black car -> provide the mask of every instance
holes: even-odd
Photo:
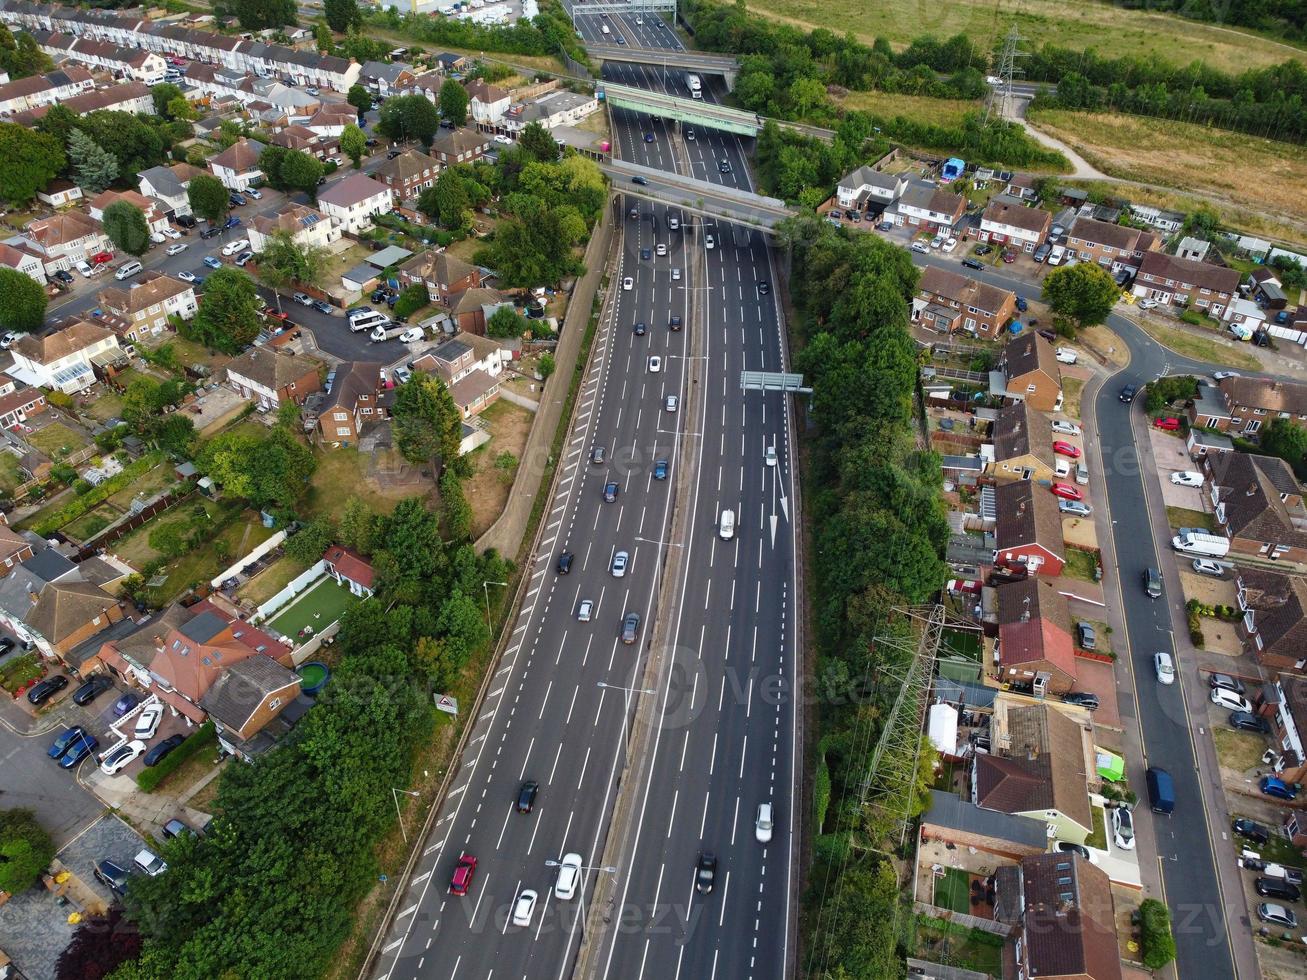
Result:
[[[625,644],[632,644],[636,641],[639,631],[641,619],[639,613],[631,612],[624,617],[620,635],[621,641]]]
[[[8,637],[0,637],[0,656],[4,655],[14,648],[15,644],[14,640]]]
[[[113,861],[105,859],[98,862],[93,869],[94,877],[107,887],[116,896],[121,897],[125,894],[130,876],[128,872]]]
[[[75,704],[82,706],[88,704],[105,691],[113,687],[112,680],[106,674],[95,674],[74,693],[72,699]]]
[[[217,227],[211,227],[201,232],[200,238],[206,240],[216,237],[221,234],[221,229]]]
[[[162,740],[150,748],[143,757],[143,765],[147,767],[153,767],[163,760],[166,756],[183,743],[185,736],[181,734],[174,734]]]
[[[695,882],[695,889],[702,894],[710,894],[714,888],[717,865],[717,860],[714,854],[710,852],[700,852],[696,865]]]
[[[402,154],[403,151],[398,149],[393,149],[388,152],[386,158],[388,161],[393,159]]]
[[[570,573],[574,559],[574,554],[565,550],[559,556],[556,567],[557,574],[561,575]]]
[[[179,215],[173,219],[175,223],[183,228],[189,229],[196,227],[197,221],[192,215]]]
[[[1219,673],[1213,673],[1208,676],[1209,687],[1212,689],[1223,688],[1241,696],[1246,693],[1246,688],[1242,681],[1237,678],[1230,675]]]
[[[1077,854],[1087,861],[1092,861],[1091,853],[1087,848],[1081,845],[1070,842],[1059,841],[1057,845],[1057,851],[1064,853],[1072,853]]]
[[[1298,887],[1282,879],[1262,876],[1256,879],[1254,883],[1255,889],[1260,896],[1295,902],[1299,900],[1301,893]]]
[[[633,333],[637,336],[644,336],[647,331],[647,324],[642,321],[634,323]]]
[[[1238,818],[1233,820],[1231,826],[1234,833],[1260,845],[1266,844],[1270,838],[1270,832],[1267,828],[1253,820],[1246,818]]]
[[[649,181],[644,176],[636,175],[631,178],[631,182],[638,185],[647,186]]]
[[[1228,723],[1232,729],[1266,734],[1270,734],[1270,726],[1266,719],[1246,711],[1232,711],[1229,716]]]
[[[965,267],[976,270],[979,270],[983,268],[983,263],[976,259],[968,257],[961,260],[961,264]]]
[[[766,280],[762,280],[757,283],[757,288],[760,295],[768,295],[770,292],[770,283]]]
[[[374,138],[369,138],[365,142],[365,147],[370,148],[377,146],[379,141]]]
[[[242,195],[238,193],[234,193],[229,196],[229,202],[231,206],[243,206],[248,203],[247,199]]]
[[[65,675],[55,675],[40,682],[31,688],[26,695],[30,705],[41,705],[54,695],[68,686],[69,680]]]
[[[1137,393],[1137,385],[1130,384],[1125,386],[1120,390],[1119,397],[1120,401],[1128,404],[1132,402]]]
[[[682,328],[682,319],[680,315],[674,314],[670,316],[669,323],[669,329],[674,332],[679,332]]]
[[[1064,697],[1065,702],[1083,707],[1091,711],[1096,710],[1099,706],[1099,699],[1098,695],[1092,692],[1069,692]]]
[[[520,813],[528,814],[532,812],[539,788],[537,781],[526,781],[521,785],[516,803],[516,810]]]
[[[725,174],[731,172],[731,166],[728,160],[723,159],[719,163],[719,172]]]
[[[610,482],[605,485],[603,492],[603,497],[606,502],[615,502],[619,492],[619,484],[616,482]]]
[[[182,836],[196,837],[199,833],[179,819],[174,818],[167,821],[162,830],[162,836],[166,839],[170,839]]]
[[[983,256],[989,254],[993,251],[993,246],[986,244],[980,244],[974,248],[974,254]]]
[[[64,270],[58,270],[53,273],[55,279],[65,284],[70,284],[74,282],[74,279],[71,274]]]
[[[652,257],[652,250],[648,248],[642,248],[640,252],[640,256],[642,260],[650,260]]]

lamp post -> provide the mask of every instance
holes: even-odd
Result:
[[[580,915],[579,920],[581,927],[581,943],[585,942],[584,886],[578,883],[578,895]],[[582,865],[579,870],[584,871],[592,871],[612,874],[616,874],[619,869],[615,866],[588,866]],[[546,868],[556,868],[561,867],[561,862],[549,859],[544,861]]]
[[[496,581],[483,581],[483,590],[485,597],[487,625],[490,626],[491,620],[488,593],[488,586],[492,584],[501,587],[506,587],[508,583]]]
[[[417,791],[408,790],[404,790],[392,787],[392,795],[396,810],[398,820],[404,842],[407,843],[407,836],[398,802],[398,795],[401,793],[418,799],[420,795]]]
[[[629,713],[630,697],[635,694],[656,694],[655,689],[629,687],[598,681],[597,686],[602,689],[614,689],[624,692],[624,706],[622,715],[623,727],[623,768],[627,766],[626,759],[629,738],[627,717]]]

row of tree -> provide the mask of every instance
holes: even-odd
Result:
[[[1245,27],[1265,32],[1275,38],[1298,42],[1307,41],[1307,4],[1302,0],[1228,0],[1220,4],[1196,4],[1178,0],[1124,0],[1123,6],[1129,9],[1145,9],[1151,12],[1168,11],[1192,20]]]

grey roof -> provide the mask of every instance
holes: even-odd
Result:
[[[434,358],[448,362],[453,362],[466,353],[472,350],[471,346],[459,340],[449,340],[428,353]]]
[[[36,554],[21,565],[30,575],[38,577],[48,582],[55,581],[76,569],[76,565],[53,548],[49,548]]]
[[[179,633],[198,643],[207,643],[220,633],[227,629],[229,624],[222,617],[211,611],[206,611],[194,617],[180,627]]]
[[[186,192],[173,170],[163,166],[156,166],[140,172],[138,176],[149,183],[159,194],[169,197],[179,197]]]
[[[1233,444],[1230,438],[1220,433],[1202,429],[1191,429],[1190,437],[1196,445],[1228,451],[1233,450]]]
[[[981,472],[984,468],[984,461],[977,456],[953,455],[942,455],[941,460],[941,467],[946,470]]]
[[[932,824],[954,830],[1016,843],[1042,851],[1048,844],[1044,824],[1030,818],[984,809],[947,792],[931,789],[930,804],[924,818]]]
[[[201,699],[201,705],[219,722],[225,726],[237,729],[243,728],[268,695],[298,682],[298,677],[290,670],[266,655],[256,655],[234,664],[222,673]]]
[[[900,181],[904,179],[901,175],[884,173],[876,170],[866,164],[840,179],[840,187],[855,188],[863,186],[878,187],[888,190],[894,190]]]
[[[380,276],[380,271],[367,262],[364,262],[357,265],[342,275],[342,278],[358,283],[365,283]]]
[[[412,256],[413,252],[396,245],[392,245],[372,254],[367,258],[366,263],[379,269],[384,269],[392,265],[397,265]]]

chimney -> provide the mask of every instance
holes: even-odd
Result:
[[[155,646],[156,652],[161,652],[164,648],[164,642],[162,637],[156,634],[152,638]]]
[[[1023,600],[1023,608],[1021,616],[1021,622],[1028,622],[1030,619],[1030,597],[1026,596]]]
[[[28,595],[32,602],[35,603],[39,600],[39,594],[35,591],[30,591],[29,589]]]

